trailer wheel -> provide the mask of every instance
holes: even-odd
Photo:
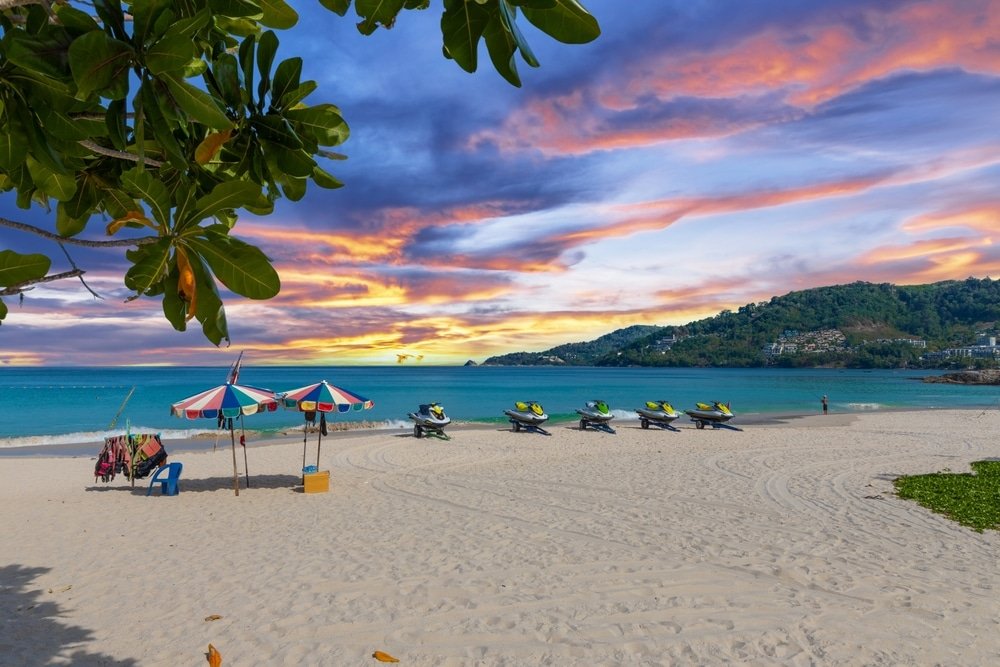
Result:
[[[649,427],[649,421],[645,419],[640,419],[640,424],[642,429],[648,429]]]
[[[580,422],[580,429],[582,430],[586,430],[587,426],[587,422],[585,420],[581,419]]]
[[[421,427],[419,425],[415,425],[414,428],[414,437],[420,439],[418,438],[422,438],[423,434]]]
[[[696,424],[696,428],[699,429],[704,429],[705,425],[705,422],[701,421],[697,421]]]
[[[519,422],[515,421],[513,423],[513,430],[514,432],[518,432],[521,430],[521,426]]]

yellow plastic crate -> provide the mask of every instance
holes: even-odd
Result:
[[[303,475],[304,489],[304,493],[324,493],[329,491],[329,485],[330,471],[320,471],[313,473],[306,473]]]

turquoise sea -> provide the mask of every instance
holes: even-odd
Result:
[[[406,414],[424,402],[439,401],[454,421],[505,422],[502,411],[517,400],[539,400],[554,421],[575,418],[574,409],[595,398],[609,402],[619,420],[635,419],[632,409],[646,400],[666,399],[679,409],[690,408],[697,401],[729,401],[739,421],[769,416],[817,413],[823,393],[829,396],[831,412],[962,407],[984,409],[1000,405],[1000,387],[924,384],[918,379],[934,372],[841,370],[534,367],[445,367],[423,366],[366,367],[243,367],[239,383],[283,391],[325,379],[375,401],[374,409],[334,416],[333,420],[374,422],[377,427],[399,429],[411,426]],[[126,367],[20,368],[0,368],[0,449],[88,442],[100,443],[108,433],[123,433],[127,423],[133,432],[160,432],[165,440],[184,439],[215,430],[215,420],[188,421],[170,416],[169,404],[225,382],[229,367]],[[273,433],[302,424],[299,412],[281,410],[245,418],[245,429]],[[136,388],[113,429],[110,425],[132,387]]]

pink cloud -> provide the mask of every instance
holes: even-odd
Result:
[[[535,150],[551,155],[580,154],[598,150],[650,145],[677,139],[725,135],[767,122],[784,121],[795,109],[807,110],[870,82],[902,72],[958,67],[970,72],[1000,74],[1000,14],[990,0],[978,0],[960,3],[918,2],[883,9],[875,3],[846,18],[839,13],[818,12],[810,23],[794,27],[773,27],[740,40],[720,44],[709,50],[678,52],[670,45],[663,45],[662,52],[595,83],[592,87],[553,97],[536,97],[512,114],[500,129],[483,131],[472,138],[469,145],[491,142],[504,151]],[[785,115],[758,117],[751,113],[705,114],[696,110],[655,117],[673,101],[688,98],[740,102],[764,96],[776,96],[790,106]],[[629,114],[643,114],[644,122],[628,121]]]

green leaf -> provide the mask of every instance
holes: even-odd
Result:
[[[8,172],[23,164],[27,153],[28,145],[26,139],[20,132],[12,131],[0,132],[0,169]]]
[[[238,57],[243,75],[244,104],[250,105],[253,103],[252,90],[253,92],[254,71],[254,56],[256,45],[256,36],[250,35],[242,41],[238,50]]]
[[[281,29],[288,29],[293,27],[298,21],[298,14],[291,6],[282,0],[256,0],[263,10],[263,16],[260,20],[261,24],[270,28]]]
[[[294,57],[282,61],[278,66],[275,71],[271,89],[271,107],[280,107],[282,98],[299,87],[303,60],[299,57]]]
[[[291,150],[298,150],[303,147],[303,143],[297,135],[288,120],[275,114],[268,114],[267,116],[251,119],[251,125],[257,132],[260,139],[269,141]]]
[[[500,14],[508,30],[512,36],[525,62],[533,67],[538,67],[539,63],[516,23],[516,18],[515,11],[506,0],[498,0],[500,9]]]
[[[229,342],[228,330],[224,308],[213,277],[209,268],[204,259],[188,246],[185,246],[196,278],[196,318],[202,326],[203,334],[214,344],[218,346],[223,339]]]
[[[246,18],[256,20],[260,20],[264,15],[262,7],[257,3],[246,0],[209,0],[208,5],[214,16],[224,16],[234,18]]]
[[[20,284],[30,280],[34,280],[44,277],[51,267],[51,259],[41,254],[20,254],[10,250],[0,250],[0,286],[8,287]]]
[[[8,309],[2,298],[0,301],[0,320],[3,320],[6,316],[8,312]]]
[[[96,30],[75,39],[69,49],[69,63],[73,78],[77,86],[77,98],[84,99],[93,92],[110,99],[123,99],[128,93],[128,72],[136,54],[129,44],[112,38],[102,30]]]
[[[163,237],[153,243],[142,245],[138,249],[126,251],[126,256],[134,265],[125,273],[124,282],[127,287],[140,295],[148,292],[166,277],[172,240],[170,237]]]
[[[600,35],[600,27],[596,19],[590,14],[575,0],[556,0],[554,8],[549,9],[524,6],[522,10],[526,18],[535,26],[550,36],[563,43],[576,44],[591,42]]]
[[[182,35],[161,38],[149,47],[145,56],[145,61],[150,73],[157,75],[167,72],[181,72],[196,55],[195,45],[189,37]]]
[[[204,7],[193,16],[176,20],[164,34],[164,38],[179,36],[184,36],[192,38],[208,25],[212,17],[212,13],[208,7]]]
[[[50,171],[36,161],[29,157],[26,162],[30,174],[37,188],[45,194],[59,201],[68,201],[76,191],[76,182],[73,176],[68,174],[60,174]]]
[[[154,26],[163,13],[169,10],[172,4],[172,0],[132,0],[129,7],[133,20],[133,35],[134,43],[138,45],[145,45],[158,36]]]
[[[105,121],[108,131],[108,135],[112,144],[117,150],[124,151],[127,146],[126,131],[126,115],[127,113],[125,100],[116,100],[109,103],[105,117]]]
[[[176,264],[168,274],[164,282],[164,296],[162,302],[162,309],[165,317],[171,324],[175,330],[182,332],[186,330],[186,303],[179,298],[178,289],[178,280],[179,274]]]
[[[319,0],[322,6],[336,13],[341,16],[344,16],[348,10],[350,5],[350,0]]]
[[[257,201],[261,193],[261,188],[258,184],[248,181],[226,181],[218,185],[209,193],[199,198],[190,213],[186,214],[185,219],[178,221],[178,228],[186,227],[192,223],[197,223],[228,209],[238,209],[248,204],[252,204]]]
[[[16,65],[36,74],[61,81],[69,80],[70,74],[67,58],[67,53],[74,42],[67,31],[50,31],[44,36],[27,34],[24,30],[10,30],[4,35],[2,49],[6,58]]]
[[[365,35],[371,34],[380,24],[387,28],[392,27],[398,14],[404,5],[404,0],[355,0],[356,13],[365,20],[358,24],[358,29]]]
[[[341,116],[337,107],[331,104],[323,104],[300,109],[291,109],[285,112],[284,116],[293,124],[294,129],[310,135],[322,146],[332,146],[342,144],[349,136],[349,130],[348,126]]]
[[[327,189],[336,189],[344,186],[344,183],[324,170],[320,167],[316,166],[313,171],[312,177],[314,182],[320,187]]]
[[[305,196],[307,189],[307,182],[305,178],[295,178],[285,174],[280,181],[282,191],[285,197],[291,201],[299,201]]]
[[[284,174],[297,178],[305,178],[311,176],[317,164],[313,158],[304,150],[291,150],[273,146],[264,141],[265,147],[265,152],[273,172]]]
[[[267,257],[256,247],[210,228],[205,230],[205,237],[185,237],[185,243],[205,259],[215,276],[230,290],[244,297],[260,300],[275,297],[280,290],[280,280]]]
[[[54,11],[59,20],[59,23],[70,33],[78,36],[101,28],[90,15],[78,9],[72,7],[67,4],[55,4]]]
[[[468,72],[474,72],[477,68],[478,43],[491,17],[491,12],[485,6],[471,2],[448,2],[441,19],[441,28],[444,46],[447,55],[455,60],[458,65]]]
[[[229,53],[223,53],[212,64],[212,75],[219,90],[220,97],[224,100],[227,106],[233,109],[242,110],[243,102],[241,92],[237,59]]]
[[[317,85],[315,81],[309,80],[304,82],[295,89],[288,92],[278,102],[276,106],[281,109],[291,109],[317,89]]]
[[[271,75],[270,71],[279,44],[278,40],[273,31],[266,31],[259,39],[257,50],[257,65],[260,76],[260,82],[258,85],[258,104],[263,107],[264,98],[270,90]]]
[[[521,83],[514,58],[517,48],[513,38],[499,12],[497,12],[491,19],[483,34],[492,63],[498,72],[510,83],[519,88]]]
[[[158,78],[165,83],[178,106],[193,119],[213,129],[222,130],[235,128],[233,123],[229,120],[216,103],[215,99],[203,91],[191,85],[175,74],[167,72]]]
[[[133,195],[141,199],[149,205],[153,218],[165,228],[169,226],[170,216],[170,199],[166,186],[147,171],[134,168],[122,173],[121,179],[123,186]]]
[[[91,135],[87,132],[85,124],[74,120],[64,113],[51,108],[41,108],[37,111],[46,131],[55,138],[60,140],[76,142],[86,139]]]

